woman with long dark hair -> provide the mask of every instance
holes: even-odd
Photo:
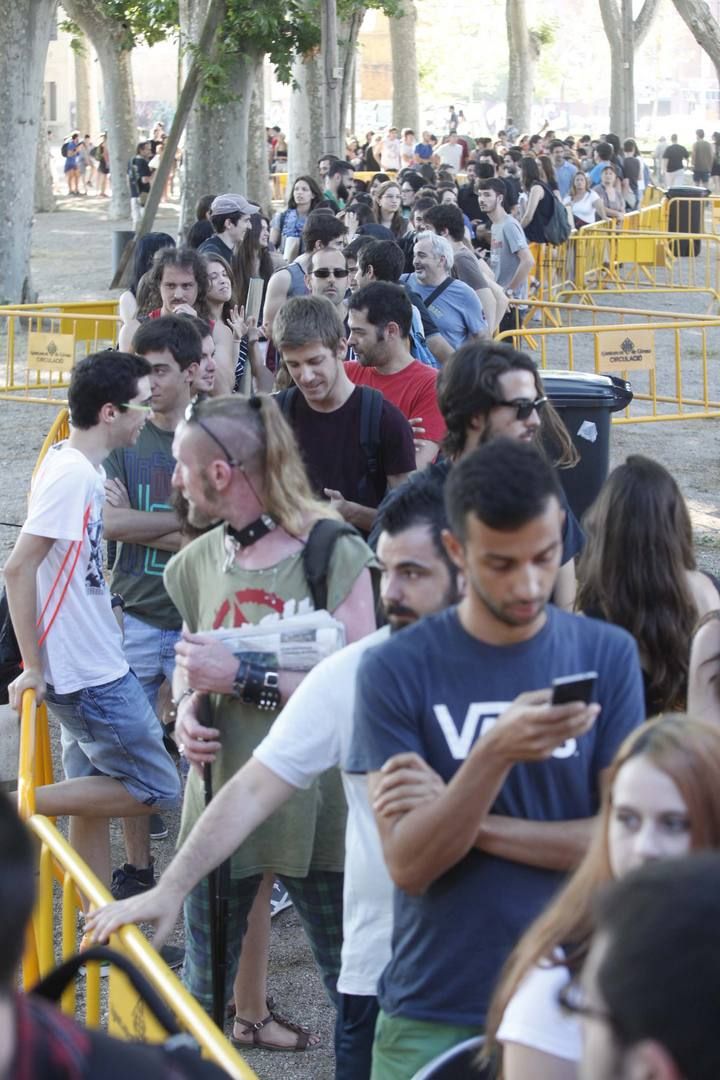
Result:
[[[720,848],[720,729],[679,714],[661,717],[636,729],[622,744],[608,772],[599,819],[587,855],[557,898],[524,934],[505,966],[488,1013],[484,1059],[503,1053],[500,1075],[505,1080],[576,1080],[582,1048],[580,1026],[576,1018],[563,1016],[556,995],[581,968],[589,950],[593,932],[593,897],[604,884],[621,877],[648,859],[678,857],[689,851]]]
[[[261,214],[252,214],[250,220],[250,227],[233,253],[232,262],[237,302],[240,307],[245,307],[251,278],[260,278],[264,281],[263,298],[270,277],[275,271],[285,264],[285,260],[278,254],[270,251],[270,226],[267,218]]]
[[[283,252],[288,241],[295,241],[294,247],[299,249],[292,255],[293,259],[300,251],[300,242],[308,214],[322,202],[323,194],[316,180],[312,176],[302,175],[295,180],[285,210],[274,215],[272,219],[270,231],[270,241],[276,249]]]
[[[529,243],[545,243],[545,228],[553,213],[553,191],[541,175],[537,159],[527,156],[522,158],[520,163],[522,188],[528,198],[520,221],[526,236]]]
[[[645,684],[646,716],[686,707],[690,641],[697,619],[720,605],[720,597],[712,579],[696,569],[689,513],[676,482],[661,464],[641,455],[633,455],[612,472],[583,520],[587,541],[578,563],[578,590],[576,604],[578,610],[621,626],[633,635],[638,645]]]

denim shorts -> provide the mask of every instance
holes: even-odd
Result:
[[[131,671],[122,677],[104,685],[83,689],[67,694],[57,694],[52,686],[48,684],[46,700],[49,708],[61,724],[62,759],[65,776],[69,779],[88,776],[103,775],[119,780],[134,799],[143,804],[161,809],[172,809],[180,803],[181,788],[177,770],[163,744],[161,726],[138,679]]]
[[[175,664],[175,645],[182,635],[180,631],[155,627],[125,612],[123,620],[124,639],[123,649],[127,662],[138,678],[152,705],[155,709],[159,688],[165,678],[171,685]]]

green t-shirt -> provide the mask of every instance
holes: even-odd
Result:
[[[165,586],[191,632],[257,623],[271,613],[281,614],[287,600],[304,601],[312,609],[300,551],[263,570],[246,570],[233,563],[225,573],[225,526],[219,526],[197,539],[172,558],[165,571]],[[308,870],[342,871],[344,862],[345,803],[338,771],[333,769],[307,790],[299,791],[249,836],[232,858],[232,877],[241,878],[268,871],[299,877],[307,876]],[[219,729],[222,747],[212,767],[215,793],[252,757],[254,749],[268,733],[276,714],[245,705],[226,695],[210,695],[213,726]],[[341,536],[334,547],[328,577],[328,610],[333,612],[347,596],[364,568],[374,565],[374,554],[359,536]],[[179,842],[183,842],[204,808],[203,782],[196,770],[191,770],[185,793]]]
[[[175,464],[172,454],[173,431],[163,431],[148,421],[134,446],[113,451],[103,464],[109,479],[118,479],[126,486],[132,509],[149,512],[170,510],[171,480]],[[141,544],[119,543],[111,580],[112,591],[123,596],[126,612],[156,628],[176,630],[181,627],[182,620],[166,591],[163,580],[163,573],[172,553]]]

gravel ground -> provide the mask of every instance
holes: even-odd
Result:
[[[701,567],[720,573],[720,489],[718,467],[720,456],[720,422],[707,420],[613,426],[611,452],[613,465],[630,453],[641,452],[656,458],[673,471],[690,506]],[[106,207],[92,199],[60,200],[58,212],[36,218],[32,265],[34,281],[42,300],[102,299],[115,295],[108,290],[112,229],[128,227],[128,223],[108,223]],[[307,945],[292,908],[273,919],[270,989],[283,1013],[321,1033],[322,1047],[306,1055],[251,1052],[247,1058],[262,1080],[328,1080],[333,1074],[332,1041],[333,1012],[328,1006]],[[55,407],[0,402],[0,469],[6,478],[0,498],[0,566],[4,561],[18,533],[11,523],[22,522],[30,475],[41,445],[56,413]],[[644,302],[653,309],[703,313],[707,308],[707,296],[648,294]],[[686,331],[680,343],[688,390],[698,391],[700,377],[699,356],[701,339],[697,331]],[[658,386],[671,387],[675,385],[674,342],[670,333],[658,340]],[[720,400],[718,341],[712,332],[708,338],[710,378],[714,400]],[[170,838],[153,846],[160,871],[171,855],[178,822],[169,814]],[[178,218],[174,206],[163,206],[157,225],[174,235]],[[566,346],[558,339],[547,362],[561,366]],[[119,830],[113,829],[116,863],[123,859]],[[589,354],[576,354],[576,367],[589,369]],[[629,306],[642,306],[634,294]],[[606,302],[617,303],[620,298],[615,295]]]

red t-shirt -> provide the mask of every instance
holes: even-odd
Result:
[[[351,381],[357,385],[367,385],[380,391],[384,397],[395,405],[407,419],[420,417],[424,420],[425,433],[424,438],[439,443],[445,435],[446,427],[437,403],[436,389],[437,371],[417,360],[413,362],[401,371],[386,375],[378,373],[374,367],[365,367],[357,361],[350,361],[345,364],[345,369]]]

